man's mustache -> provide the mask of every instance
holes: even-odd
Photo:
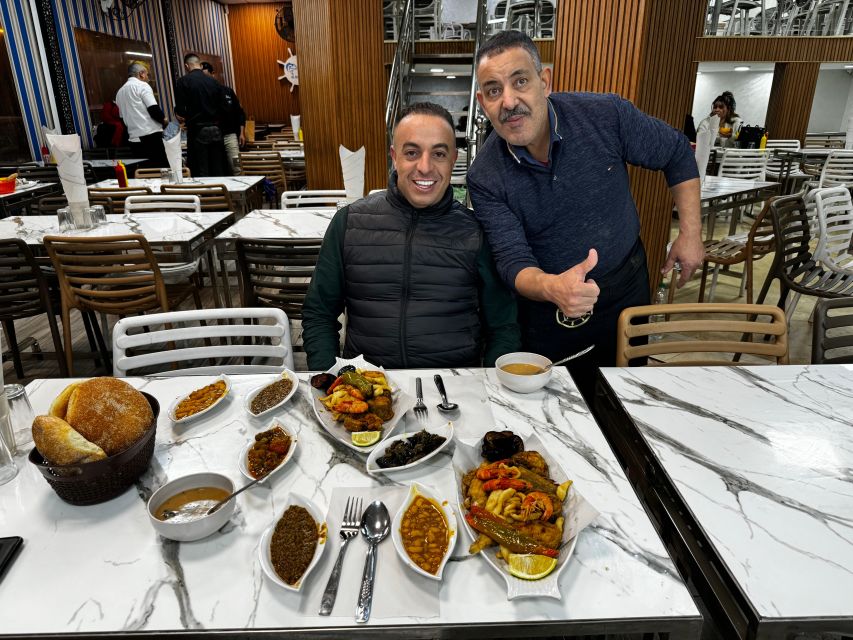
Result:
[[[503,124],[509,119],[516,116],[525,116],[530,115],[530,111],[522,105],[518,105],[510,111],[505,110],[501,112],[500,118],[500,122]]]

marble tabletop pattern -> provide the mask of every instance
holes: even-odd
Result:
[[[153,213],[111,214],[107,215],[107,223],[88,230],[60,231],[57,218],[53,216],[16,216],[0,219],[0,238],[20,238],[32,247],[42,246],[42,239],[45,235],[102,236],[122,235],[140,233],[152,244],[167,243],[190,243],[234,214],[227,212],[201,212],[199,213]]]
[[[283,210],[253,210],[249,214],[226,229],[216,237],[216,243],[227,243],[238,238],[320,238],[324,237],[329,224],[336,211],[334,207],[322,207],[320,208],[306,208]]]
[[[701,200],[703,204],[716,199],[754,192],[773,187],[777,187],[778,183],[772,182],[713,176],[706,176],[701,187]]]
[[[740,589],[762,619],[838,617],[853,619],[853,437],[853,367],[844,365],[792,366],[753,367],[702,367],[603,369],[602,373],[688,508],[735,579]]]
[[[230,193],[242,193],[255,186],[263,180],[265,176],[245,175],[239,176],[208,177],[184,178],[182,185],[198,185],[223,184]],[[128,178],[128,187],[150,187],[154,193],[159,193],[162,182],[161,178],[139,179],[132,179]],[[118,188],[117,179],[108,179],[90,185],[91,188]]]
[[[455,483],[448,455],[442,454],[421,468],[377,480],[365,474],[363,456],[334,444],[319,427],[310,409],[306,374],[297,394],[278,415],[299,432],[299,447],[290,467],[271,480],[237,497],[237,508],[229,523],[208,539],[192,543],[175,543],[159,538],[148,523],[145,500],[167,480],[195,471],[217,470],[242,483],[236,464],[240,448],[268,422],[257,424],[245,414],[241,397],[270,377],[242,376],[234,378],[234,396],[201,420],[176,427],[165,416],[172,399],[208,383],[211,378],[128,379],[159,399],[161,406],[154,461],[135,487],[105,504],[78,508],[61,502],[21,451],[16,459],[21,468],[16,479],[0,487],[0,520],[7,535],[20,535],[26,540],[20,556],[0,583],[0,628],[5,633],[33,633],[330,627],[355,629],[351,606],[336,606],[331,618],[301,613],[303,595],[285,592],[265,579],[257,561],[259,536],[280,515],[279,508],[290,491],[309,497],[325,510],[334,487],[366,487],[418,480],[455,499]],[[622,621],[650,628],[665,622],[682,624],[680,637],[698,636],[700,614],[603,436],[565,371],[557,371],[546,389],[526,396],[509,392],[498,385],[493,370],[444,371],[445,376],[483,375],[496,427],[511,428],[523,436],[534,430],[575,480],[576,487],[601,514],[580,536],[574,555],[560,579],[562,600],[540,599],[507,602],[504,582],[480,558],[467,555],[469,541],[463,533],[441,582],[439,618],[402,617],[371,619],[368,627],[411,624],[445,625],[598,622],[603,630]],[[43,413],[67,381],[43,379],[27,386],[36,414]],[[413,372],[391,372],[398,385],[411,385]],[[324,557],[313,576],[327,574],[333,558]],[[426,400],[431,407],[439,400],[434,388],[424,385]],[[554,636],[553,625],[542,631]]]

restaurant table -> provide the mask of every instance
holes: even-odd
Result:
[[[438,590],[437,617],[377,616],[377,605],[368,624],[354,624],[355,604],[339,595],[332,616],[318,617],[319,602],[304,602],[306,591],[321,590],[334,559],[328,549],[300,594],[286,592],[266,579],[258,564],[258,544],[261,533],[281,516],[281,506],[290,492],[309,498],[325,512],[334,488],[388,488],[416,480],[436,489],[454,506],[457,501],[450,455],[443,453],[421,467],[387,476],[367,476],[364,456],[335,442],[322,430],[312,412],[306,373],[294,398],[274,415],[297,431],[298,448],[290,464],[271,480],[236,497],[236,510],[228,524],[206,540],[181,544],[158,538],[148,520],[146,501],[160,485],[185,474],[208,470],[225,474],[241,486],[244,481],[237,467],[240,449],[270,421],[250,420],[243,406],[244,395],[272,376],[233,376],[233,397],[193,423],[175,426],[166,415],[173,400],[212,381],[213,377],[127,378],[130,383],[158,398],[161,407],[151,467],[130,490],[108,502],[86,508],[63,503],[20,451],[15,458],[21,468],[16,478],[0,488],[0,509],[5,533],[23,536],[24,548],[0,584],[0,633],[9,635],[66,633],[73,635],[104,633],[121,636],[173,632],[199,640],[214,629],[217,638],[245,638],[258,634],[329,638],[515,637],[660,632],[675,638],[699,638],[702,618],[614,456],[567,373],[561,368],[544,390],[521,396],[498,386],[493,369],[442,370],[450,394],[460,385],[478,387],[489,401],[472,400],[493,417],[467,426],[481,434],[492,428],[511,429],[523,437],[535,432],[553,457],[558,458],[579,491],[601,514],[580,534],[573,554],[560,578],[561,599],[539,598],[506,601],[506,584],[483,559],[466,553],[471,539],[462,531]],[[44,413],[69,380],[52,379],[34,381],[26,387],[36,414]],[[410,389],[415,374],[428,380],[433,371],[390,371],[391,383]],[[362,559],[350,555],[358,571],[343,571],[342,583],[360,581]],[[438,396],[431,382],[423,387],[433,415]],[[473,407],[460,396],[460,425]],[[407,415],[396,430],[413,429]]]
[[[700,197],[702,214],[708,216],[708,226],[706,234],[706,240],[714,239],[714,234],[717,214],[724,211],[731,211],[755,203],[762,203],[777,193],[780,187],[779,183],[772,182],[713,176],[706,176],[701,186],[701,193]],[[733,213],[728,234],[735,233],[738,221],[737,217]]]
[[[796,177],[791,175],[795,165],[802,163],[807,163],[821,165],[825,163],[831,153],[838,150],[830,148],[802,148],[798,150],[788,149],[773,149],[774,156],[782,161],[780,165],[779,174],[779,180],[782,185],[781,193],[786,194],[791,193]]]
[[[61,187],[59,183],[47,182],[32,182],[26,186],[17,186],[14,192],[5,194],[0,194],[0,218],[4,218],[35,206],[40,198],[51,195],[57,194],[61,192]]]
[[[764,639],[791,638],[798,634],[853,633],[853,422],[853,367],[845,365],[602,368],[597,395],[600,423],[683,573],[694,584],[724,636]]]
[[[223,184],[230,194],[234,208],[234,212],[238,218],[261,205],[263,201],[263,189],[262,184],[265,176],[242,175],[236,176],[185,178],[181,184],[186,185],[200,185]],[[161,178],[141,179],[132,179],[128,178],[128,187],[148,187],[155,193],[159,193],[162,182]],[[93,183],[90,187],[97,188],[119,188],[116,178]]]
[[[142,234],[152,247],[160,262],[190,262],[207,256],[216,305],[220,306],[219,289],[216,279],[214,237],[234,222],[235,215],[231,212],[169,213],[143,213],[107,214],[107,223],[88,230],[60,231],[57,216],[16,216],[0,219],[0,238],[19,238],[25,241],[37,257],[47,256],[41,239],[46,235],[61,235],[90,237],[135,234]]]
[[[324,237],[327,228],[336,211],[335,207],[319,207],[282,210],[254,210],[218,234],[215,239],[217,253],[220,263],[220,281],[223,286],[224,299],[227,306],[231,306],[231,301],[227,261],[236,259],[236,238],[273,239],[291,238],[320,239]]]
[[[97,180],[102,180],[111,178],[115,176],[115,165],[120,160],[126,166],[129,178],[133,175],[136,166],[147,161],[143,158],[131,158],[109,159],[102,158],[92,159],[84,159],[83,162],[90,165]],[[44,161],[35,161],[33,164],[44,166]]]

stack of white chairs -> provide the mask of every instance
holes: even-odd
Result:
[[[299,190],[297,191],[286,191],[282,193],[281,202],[281,208],[285,210],[289,209],[308,208],[317,208],[336,207],[342,202],[347,200],[346,190]]]
[[[786,161],[777,158],[772,154],[772,149],[780,149],[798,151],[802,148],[799,140],[795,139],[768,139],[766,143],[767,157],[766,168],[765,173],[768,180],[775,181],[780,179],[781,170]],[[799,165],[791,167],[789,178],[804,179],[809,175],[800,170]]]

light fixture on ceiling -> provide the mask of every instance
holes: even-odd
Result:
[[[451,79],[456,79],[457,76],[453,75],[448,75],[447,74],[446,79],[453,80]]]
[[[845,66],[844,64],[844,69],[853,69],[853,64],[846,64]]]
[[[735,66],[733,71],[740,72],[750,71],[750,66],[742,65],[740,66]]]
[[[442,68],[432,68],[431,67],[430,72],[435,73],[444,73],[445,70]]]
[[[697,71],[697,75],[702,75],[703,72],[701,71]]]
[[[153,58],[153,54],[149,53],[141,52],[130,51],[125,51],[124,53],[129,56],[142,57]]]

